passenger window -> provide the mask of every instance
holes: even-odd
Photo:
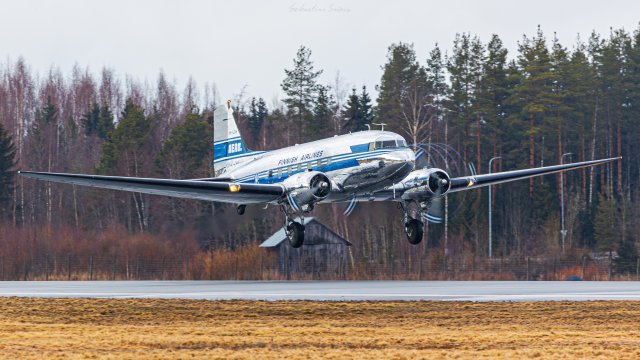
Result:
[[[405,140],[397,140],[397,146],[400,147],[407,147],[407,144]]]
[[[269,170],[268,172],[268,176],[270,179],[273,175],[273,170]]]
[[[375,144],[375,148],[378,149],[383,148],[383,142],[381,141],[376,141]]]
[[[278,168],[278,178],[281,178],[282,177],[282,173],[283,169],[282,168]]]
[[[321,161],[319,158],[316,163],[316,166],[319,168],[321,165]]]
[[[302,165],[300,162],[297,166],[297,170],[299,173],[302,169]]]
[[[293,173],[293,169],[291,165],[289,165],[288,168],[288,175],[291,175]]]
[[[395,140],[392,140],[388,141],[383,141],[383,147],[386,148],[392,148],[396,147],[396,143]]]
[[[374,151],[375,149],[375,144],[376,143],[373,142],[369,143],[369,146],[368,151]]]
[[[332,158],[327,158],[327,165],[330,165],[332,162]]]

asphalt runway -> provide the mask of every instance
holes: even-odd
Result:
[[[578,281],[560,282],[512,281],[58,281],[38,282],[5,281],[0,283],[0,296],[35,297],[114,298],[164,298],[220,300],[308,300],[323,301],[402,300],[490,301],[559,301],[563,300],[576,301],[599,300],[640,300],[640,282],[588,282]]]

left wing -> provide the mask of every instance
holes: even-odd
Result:
[[[442,193],[450,193],[513,181],[555,173],[586,167],[590,167],[603,164],[621,159],[621,157],[613,158],[543,167],[478,175],[451,178],[448,192],[447,190]],[[407,200],[406,192],[410,190],[414,191],[412,199],[416,197],[422,201],[440,197],[428,191],[426,186],[421,183],[413,186],[396,188],[390,187],[372,194],[362,194],[361,199],[365,199],[379,201],[398,201]],[[421,189],[416,192],[415,189]]]
[[[482,175],[458,177],[451,179],[450,193],[508,182],[539,176],[571,170],[586,167],[590,167],[622,159],[620,157],[590,161],[543,167],[486,174]]]
[[[239,204],[269,203],[280,199],[285,193],[283,186],[274,184],[238,184],[228,181],[177,180],[171,179],[147,178],[77,174],[22,171],[18,171],[19,175],[34,179],[86,186],[109,189],[129,191],[157,195]]]

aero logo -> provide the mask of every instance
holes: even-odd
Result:
[[[243,151],[242,150],[242,143],[238,142],[239,143],[235,143],[229,144],[228,154],[232,154]]]

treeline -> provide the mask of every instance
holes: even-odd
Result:
[[[455,176],[471,172],[488,173],[488,161],[495,157],[491,171],[497,171],[610,157],[623,156],[623,160],[606,166],[566,173],[561,184],[560,175],[493,187],[493,256],[561,256],[577,258],[597,252],[617,253],[631,264],[637,257],[640,167],[640,119],[640,31],[613,30],[607,35],[595,34],[568,47],[539,30],[532,36],[524,35],[515,54],[509,54],[497,34],[485,40],[466,32],[455,37],[451,52],[446,54],[437,43],[427,54],[417,54],[410,43],[394,43],[389,48],[374,102],[367,87],[349,83],[338,73],[330,83],[320,83],[322,71],[313,63],[311,50],[302,46],[285,70],[281,86],[284,97],[267,102],[261,97],[248,97],[243,90],[232,101],[242,133],[251,148],[267,150],[384,124],[427,153],[420,166],[433,165],[448,169]],[[72,229],[87,241],[99,241],[102,234],[117,227],[133,235],[142,233],[160,243],[192,241],[204,250],[233,249],[264,240],[282,224],[279,211],[250,208],[242,219],[237,217],[233,206],[37,182],[14,176],[14,169],[156,177],[187,178],[209,177],[212,173],[212,111],[222,100],[214,85],[200,86],[191,78],[181,90],[161,72],[152,86],[106,68],[97,75],[76,66],[68,75],[53,67],[43,77],[35,74],[23,58],[0,67],[0,194],[3,228],[16,230],[0,234],[4,242],[26,244],[29,240],[20,237],[31,229],[48,229],[54,235],[61,229]],[[401,214],[394,204],[361,204],[349,218],[342,215],[344,205],[328,205],[317,208],[314,215],[353,242],[353,256],[384,266],[402,259],[413,262],[429,253],[441,256],[486,257],[488,248],[487,189],[448,196],[446,224],[429,226],[426,240],[417,249],[407,244],[402,228]],[[49,246],[28,248],[32,258],[55,252],[56,242]],[[560,212],[564,194],[566,239],[564,254],[562,250]]]

